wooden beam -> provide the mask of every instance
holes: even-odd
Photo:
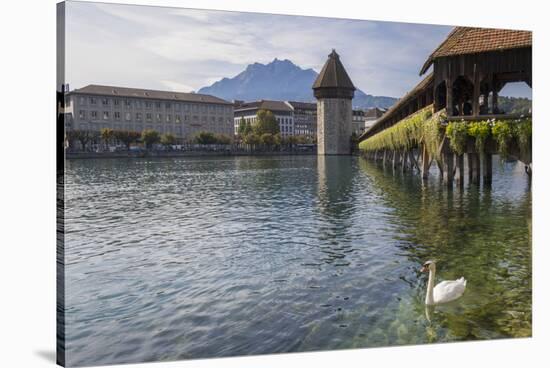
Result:
[[[458,155],[455,154],[456,171],[457,173],[456,179],[458,183],[461,188],[464,184],[464,154]]]
[[[477,69],[477,64],[474,64],[474,87],[472,105],[472,115],[475,117],[479,116],[480,112],[480,106],[479,102],[480,94],[480,79],[479,72]]]
[[[453,114],[453,110],[452,85],[449,79],[447,79],[446,82],[446,106],[447,116],[452,116]]]
[[[454,173],[454,155],[450,149],[448,142],[447,142],[443,150],[442,159],[443,182],[449,187],[452,187],[453,183]]]
[[[429,174],[429,170],[431,163],[429,155],[427,148],[425,144],[422,144],[421,148],[422,152],[421,165],[422,165],[421,169],[421,173],[422,179],[427,179]]]
[[[479,154],[476,152],[472,153],[468,153],[469,176],[469,181],[473,183],[474,184],[479,184],[480,182],[480,161]]]
[[[483,184],[486,185],[491,185],[492,181],[492,154],[490,153],[484,153],[483,158]]]

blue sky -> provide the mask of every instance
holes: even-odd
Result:
[[[189,92],[211,84],[224,77],[232,77],[241,72],[247,65],[255,62],[268,63],[275,58],[288,59],[303,68],[312,68],[319,71],[333,47],[337,50],[355,85],[368,94],[401,97],[421,79],[418,75],[421,66],[433,49],[437,47],[453,27],[428,25],[266,14],[195,10],[179,8],[76,2],[68,1],[67,6],[66,37],[66,66],[67,79],[72,89],[91,84],[101,84]]]

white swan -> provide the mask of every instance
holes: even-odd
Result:
[[[426,305],[432,305],[446,303],[460,298],[464,293],[467,282],[463,277],[454,281],[443,281],[434,287],[436,268],[435,261],[426,261],[421,269],[421,272],[429,272],[429,276],[428,285],[425,302]]]

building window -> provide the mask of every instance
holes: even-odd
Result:
[[[187,122],[190,120],[190,116],[189,115],[185,115],[184,117],[184,121]]]
[[[79,119],[83,120],[84,119],[86,118],[86,111],[84,110],[80,110],[79,113]]]
[[[109,99],[107,98],[102,98],[102,105],[104,106],[108,106],[109,104]]]
[[[152,107],[152,103],[148,101],[146,101],[145,104],[145,108],[147,109],[151,109]]]
[[[118,99],[114,99],[113,101],[113,105],[116,107],[120,107],[120,100]]]
[[[152,113],[147,113],[146,115],[146,119],[147,121],[151,121],[152,119]]]
[[[90,104],[93,105],[97,105],[97,99],[94,97],[90,97]]]
[[[171,115],[167,114],[166,117],[166,122],[170,122],[171,120]]]
[[[80,97],[79,100],[79,104],[82,105],[86,105],[86,98],[84,97]]]
[[[190,110],[190,105],[186,104],[184,106],[184,111],[189,112]]]
[[[131,108],[132,104],[132,101],[127,99],[126,101],[125,99],[125,107],[127,108]]]
[[[130,112],[126,112],[125,115],[125,119],[126,121],[130,121],[131,119],[131,114]]]
[[[121,119],[121,115],[120,112],[116,111],[115,113],[114,111],[114,119],[119,121]]]
[[[161,108],[161,103],[159,102],[155,102],[155,108],[158,110],[162,109]]]
[[[98,112],[96,111],[91,111],[91,116],[92,120],[97,120],[98,114]]]
[[[142,119],[142,113],[138,112],[137,114],[136,112],[136,121],[141,121]]]
[[[165,109],[171,109],[171,103],[167,102],[165,104]]]
[[[142,107],[142,101],[140,100],[136,100],[135,103],[135,105],[137,109],[141,109]]]
[[[181,119],[180,115],[175,115],[175,122],[177,123],[181,123]]]
[[[104,111],[103,114],[103,120],[109,120],[109,113],[108,111]]]
[[[158,113],[157,115],[156,113],[156,118],[157,122],[162,122],[162,114]]]
[[[175,111],[180,111],[181,105],[182,104],[177,103],[174,105]]]

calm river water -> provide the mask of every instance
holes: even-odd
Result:
[[[521,164],[495,162],[492,189],[468,186],[462,191],[443,188],[435,174],[425,186],[416,175],[396,175],[358,157],[291,156],[270,158],[256,157],[157,159],[79,160],[66,163],[66,312],[67,364],[84,365],[306,351],[531,336],[531,192]],[[418,271],[424,261],[433,257],[438,261],[437,281],[465,277],[469,282],[464,296],[456,302],[427,310],[423,304],[427,277]]]

